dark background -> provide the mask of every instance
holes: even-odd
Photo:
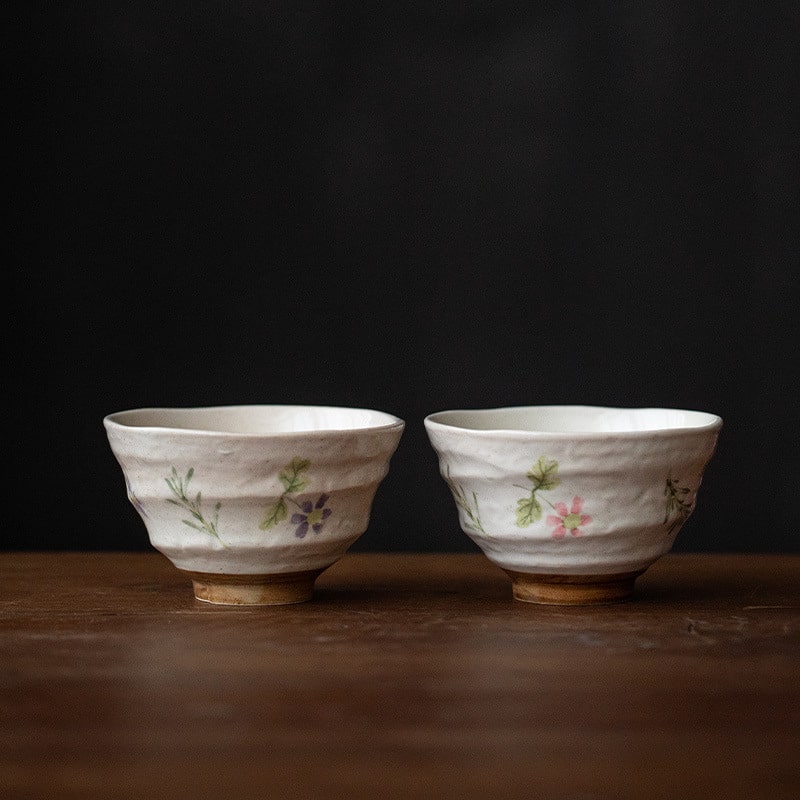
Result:
[[[101,423],[104,414],[132,407],[256,403],[309,403],[374,407],[405,418],[407,430],[377,496],[370,527],[354,550],[470,550],[424,431],[423,416],[443,408],[552,403],[672,406],[718,412],[725,424],[694,515],[680,534],[675,549],[701,551],[800,551],[797,339],[800,160],[798,156],[799,4],[436,2],[393,4],[270,2],[122,2],[28,5],[4,54],[9,82],[14,175],[21,178],[12,221],[21,245],[11,256],[7,486],[2,541],[6,549],[147,549],[147,532],[129,502]]]

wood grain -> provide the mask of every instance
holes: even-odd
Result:
[[[252,607],[215,606],[195,600],[190,580],[158,554],[0,553],[0,797],[25,800],[36,798],[467,798],[793,798],[800,794],[800,556],[667,555],[637,579],[634,598],[626,603],[592,607],[543,606],[513,600],[509,578],[478,554],[350,554],[319,577],[311,603]]]

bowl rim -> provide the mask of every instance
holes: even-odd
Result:
[[[130,431],[147,434],[162,433],[195,437],[210,436],[240,437],[253,439],[264,438],[284,438],[318,436],[327,436],[333,434],[370,433],[404,429],[405,423],[403,419],[389,412],[363,407],[314,404],[287,404],[250,403],[246,404],[226,404],[202,406],[145,406],[120,410],[103,416],[103,424],[107,430]],[[183,415],[189,415],[194,412],[244,412],[249,411],[326,411],[364,413],[372,414],[385,421],[378,424],[361,425],[354,427],[336,427],[308,428],[286,431],[247,431],[225,430],[222,426],[202,427],[198,426],[184,427],[166,424],[150,424],[144,425],[130,424],[137,417],[161,413]]]
[[[719,415],[711,412],[674,407],[638,406],[614,406],[583,404],[543,404],[454,409],[444,409],[427,415],[423,420],[427,430],[458,431],[474,437],[528,438],[579,439],[591,440],[596,439],[671,436],[689,433],[706,433],[718,431],[724,422]],[[448,422],[446,418],[466,414],[481,416],[500,412],[529,411],[540,410],[618,412],[677,412],[705,418],[705,422],[697,425],[683,425],[621,430],[542,430],[508,427],[477,428]]]

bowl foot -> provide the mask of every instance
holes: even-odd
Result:
[[[281,605],[305,602],[312,598],[315,580],[323,570],[308,571],[265,575],[259,574],[220,574],[189,572],[192,582],[196,599],[213,604],[236,605]]]
[[[513,598],[523,602],[556,605],[588,605],[621,602],[629,599],[633,593],[635,580],[645,570],[605,575],[568,575],[534,574],[505,570],[512,580]]]

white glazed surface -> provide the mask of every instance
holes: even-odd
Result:
[[[144,522],[152,545],[169,558],[178,569],[215,574],[272,574],[324,569],[339,559],[368,526],[374,496],[405,429],[401,419],[379,411],[318,406],[259,406],[173,409],[135,409],[108,415],[103,421],[111,448],[123,471],[129,498]],[[313,523],[303,530],[304,520]]]
[[[439,459],[440,470],[456,501],[460,525],[494,563],[513,571],[540,574],[577,575],[607,575],[644,570],[672,547],[677,533],[693,510],[704,471],[713,454],[722,422],[716,415],[677,409],[619,409],[584,406],[544,406],[500,409],[456,410],[429,415],[424,421],[428,436]]]

